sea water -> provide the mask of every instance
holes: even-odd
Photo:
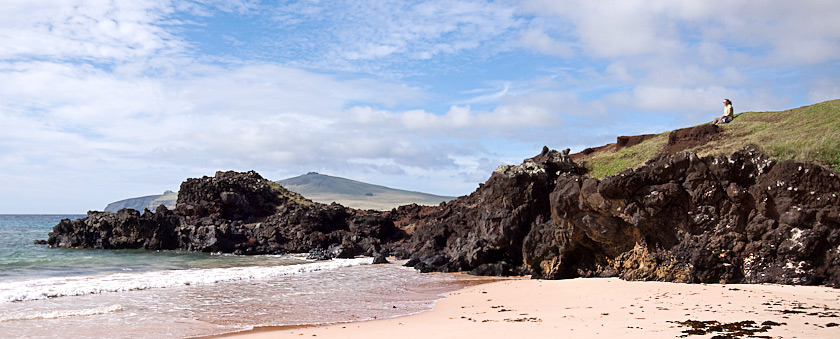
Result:
[[[429,309],[443,293],[459,288],[460,283],[449,275],[421,274],[397,264],[370,265],[372,258],[337,259],[326,261],[312,261],[298,255],[270,256],[238,256],[176,251],[58,249],[32,244],[35,239],[46,239],[53,226],[63,218],[76,219],[85,215],[0,215],[0,337],[61,338],[179,338],[235,332],[262,326],[283,326],[332,323],[386,318],[418,313]]]

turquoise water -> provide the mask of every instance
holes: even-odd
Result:
[[[81,218],[85,215],[0,215],[0,337],[59,338],[179,338],[235,332],[261,326],[303,325],[365,320],[406,315],[430,309],[442,293],[459,288],[460,284],[451,276],[422,274],[398,264],[370,265],[371,258],[340,259],[327,261],[313,261],[299,255],[239,256],[176,251],[61,249],[32,244],[34,240],[47,239],[52,227],[62,219]]]
[[[168,270],[259,265],[266,262],[266,257],[254,256],[225,256],[196,252],[174,251],[120,250],[74,249],[49,248],[45,245],[34,245],[35,240],[46,240],[53,227],[62,219],[79,219],[86,215],[0,215],[0,281],[44,277],[62,277],[92,275],[111,272],[124,272],[128,271],[141,272],[160,270]]]
[[[63,219],[78,219],[85,215],[0,215],[0,281],[9,279],[55,275],[61,275],[68,264],[85,255],[81,252],[48,250],[46,246],[33,244],[34,240],[46,239],[53,226]]]

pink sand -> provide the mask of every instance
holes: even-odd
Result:
[[[514,279],[469,287],[449,294],[437,303],[433,311],[407,317],[373,321],[275,330],[265,329],[224,336],[228,338],[363,338],[367,339],[444,338],[617,338],[676,338],[690,328],[679,325],[675,321],[697,320],[727,323],[752,320],[760,327],[766,321],[781,323],[757,335],[778,338],[840,338],[840,299],[840,290],[825,287],[768,285],[716,285],[651,282],[630,282],[612,278],[591,278],[553,281]],[[702,335],[692,335],[687,338],[710,338],[721,331]]]

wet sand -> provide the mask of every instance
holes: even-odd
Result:
[[[639,338],[673,338],[684,336],[691,338],[711,338],[718,335],[728,335],[732,338],[763,337],[778,338],[840,338],[840,290],[825,287],[770,285],[716,285],[651,282],[628,282],[613,278],[590,278],[557,281],[514,279],[473,286],[447,294],[446,298],[438,301],[433,311],[400,318],[319,326],[284,328],[267,328],[225,336],[225,338],[300,338],[304,337],[339,338],[489,338],[603,338],[608,337]]]

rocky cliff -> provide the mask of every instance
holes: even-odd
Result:
[[[123,209],[116,213],[104,212],[89,212],[87,217],[79,220],[62,220],[50,234],[48,244],[53,247],[174,249],[245,254],[258,254],[318,251],[322,257],[350,257],[363,254],[372,255],[380,252],[382,243],[398,240],[405,234],[379,212],[350,210],[338,204],[326,205],[313,202],[287,190],[251,171],[246,173],[228,172],[217,172],[214,177],[187,179],[181,186],[175,211],[160,207],[153,213],[147,210],[142,214],[132,209]]]
[[[530,255],[524,252],[524,244],[541,234],[531,234],[531,229],[542,229],[546,223],[551,223],[550,196],[555,180],[560,173],[573,173],[582,175],[585,170],[570,160],[567,151],[562,153],[544,148],[540,155],[526,160],[520,165],[502,166],[495,170],[488,181],[471,194],[433,208],[402,207],[393,211],[389,215],[402,228],[412,228],[412,237],[395,246],[395,253],[399,256],[412,259],[408,264],[422,271],[471,271],[476,274],[489,275],[530,274],[530,267],[523,260]]]
[[[161,204],[154,213],[146,209],[142,215],[138,211],[131,209],[122,209],[116,213],[110,212],[88,212],[86,218],[73,220],[65,219],[55,226],[50,234],[47,242],[50,247],[120,249],[124,248],[157,250],[178,248],[178,238],[177,231],[180,226],[180,219],[171,211]]]
[[[629,170],[601,181],[572,174],[561,175],[551,195],[551,205],[557,248],[535,266],[536,275],[557,278],[580,276],[619,276],[625,279],[720,283],[748,283],[825,284],[837,286],[840,281],[837,265],[840,261],[840,219],[838,197],[840,181],[834,173],[815,165],[791,162],[775,163],[753,149],[745,149],[731,155],[699,158],[692,153],[683,153],[653,161],[636,170]]]
[[[383,212],[353,210],[337,204],[323,205],[306,199],[260,177],[257,173],[218,172],[215,176],[187,180],[182,184],[176,210],[160,208],[154,213],[123,210],[117,213],[90,212],[87,218],[73,221],[65,220],[55,227],[48,241],[51,246],[68,247],[172,249],[250,254],[312,252],[320,257],[341,257],[390,251],[421,271],[467,271],[482,275],[527,275],[551,279],[616,275],[624,279],[672,281],[676,282],[822,284],[840,287],[840,179],[835,173],[817,165],[788,161],[776,163],[755,149],[747,148],[729,155],[702,157],[690,152],[668,152],[642,166],[599,180],[586,175],[586,170],[571,160],[568,153],[546,149],[519,165],[499,167],[474,193],[434,207],[410,205]]]
[[[599,180],[585,175],[579,167],[550,151],[525,161],[522,165],[498,169],[477,191],[434,210],[404,208],[393,213],[401,226],[410,225],[414,230],[411,238],[398,246],[398,254],[411,259],[410,264],[423,271],[447,271],[470,270],[476,274],[503,275],[529,273],[538,278],[606,277],[617,276],[624,279],[714,283],[748,283],[821,284],[840,287],[840,177],[820,166],[789,161],[777,163],[754,149],[748,148],[733,154],[700,158],[688,151],[658,158],[641,167]]]

